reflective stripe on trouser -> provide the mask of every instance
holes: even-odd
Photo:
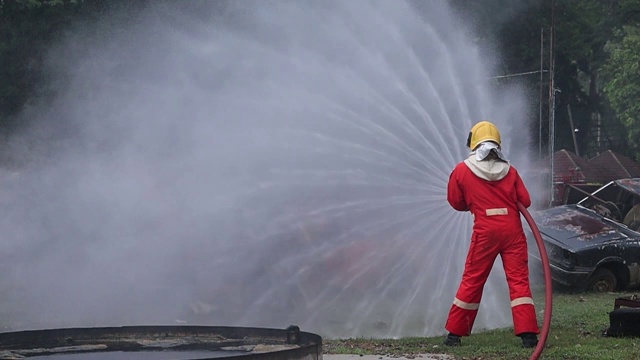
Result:
[[[461,283],[450,311],[445,328],[450,332],[462,336],[469,335],[473,327],[482,295],[483,288],[498,254],[501,256],[509,288],[514,326],[514,331],[516,335],[527,332],[539,333],[529,284],[528,259],[526,241],[523,235],[508,239],[490,239],[474,234],[472,239]]]

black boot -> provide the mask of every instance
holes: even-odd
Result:
[[[461,344],[461,336],[456,335],[451,333],[449,333],[445,339],[444,344],[444,345],[449,346],[460,346]]]
[[[522,340],[522,346],[525,348],[532,348],[536,347],[538,343],[538,339],[536,334],[534,333],[524,333],[518,336],[520,336]]]

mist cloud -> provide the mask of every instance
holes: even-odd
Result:
[[[403,1],[291,2],[242,1],[221,6],[215,2],[154,6],[135,19],[114,15],[52,48],[50,65],[58,96],[44,105],[35,104],[22,115],[35,119],[33,128],[10,139],[8,147],[26,166],[4,173],[1,227],[3,240],[6,325],[13,329],[64,326],[188,323],[281,327],[294,323],[327,336],[391,336],[440,334],[459,281],[471,231],[471,216],[453,211],[446,202],[446,182],[452,167],[466,156],[465,135],[474,122],[487,119],[515,132],[522,127],[524,104],[517,88],[499,94],[485,81],[492,69],[476,48],[446,20],[451,14],[444,3],[434,3],[429,12],[420,13]],[[477,328],[503,326],[511,321],[504,277],[498,270],[488,285]],[[506,135],[504,145],[509,158],[524,159],[527,153]]]

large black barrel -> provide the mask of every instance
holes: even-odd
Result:
[[[301,331],[297,326],[291,326],[286,329],[206,326],[125,326],[120,327],[68,328],[58,329],[36,330],[0,333],[0,359],[21,359],[25,357],[31,359],[79,360],[144,359],[152,360],[169,359],[217,359],[231,357],[241,360],[322,360],[322,338],[318,335]]]

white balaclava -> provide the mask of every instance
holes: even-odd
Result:
[[[508,161],[501,152],[499,145],[492,141],[486,141],[479,144],[476,148],[464,162],[475,175],[483,179],[490,181],[497,181],[502,179],[509,173],[510,165]],[[498,159],[486,159],[492,151],[497,155]]]

